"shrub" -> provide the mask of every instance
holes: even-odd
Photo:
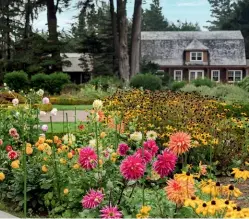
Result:
[[[154,75],[150,74],[137,74],[132,78],[130,82],[130,86],[136,88],[141,88],[141,87],[145,89],[153,91],[158,90],[160,90],[162,87],[162,80],[158,77]]]
[[[201,86],[214,87],[215,83],[209,79],[207,78],[201,79],[203,78],[198,78],[192,81],[192,83],[197,87]]]
[[[238,86],[245,90],[245,91],[249,92],[249,77],[248,76],[246,77],[239,83],[238,82]]]
[[[171,84],[171,90],[176,91],[181,89],[182,88],[186,85],[186,82],[184,81],[179,81],[181,82],[175,81]]]
[[[49,81],[48,92],[51,94],[59,94],[61,92],[63,85],[70,83],[70,78],[68,74],[60,72],[55,72],[57,73],[51,73],[53,74],[49,75]]]
[[[34,109],[38,109],[37,108],[42,111],[48,112],[52,110],[53,108],[52,104],[50,103],[48,104],[35,104],[32,106]]]
[[[7,84],[10,89],[11,90],[18,91],[18,92],[22,90],[27,90],[28,88],[29,82],[28,78],[28,74],[23,71],[16,71],[8,73],[4,76],[4,82]]]
[[[82,98],[67,97],[63,97],[64,96],[60,97],[52,97],[51,96],[50,101],[52,104],[61,105],[88,105],[93,104],[91,103],[95,100],[94,99],[86,98],[88,97]]]
[[[3,104],[12,104],[12,100],[15,98],[17,98],[18,99],[20,104],[25,103],[26,101],[25,97],[24,97],[21,95],[17,93],[13,92],[3,91],[4,92],[0,92],[0,103]]]
[[[49,75],[44,74],[42,73],[38,73],[40,74],[36,74],[31,77],[31,84],[32,88],[34,88],[36,90],[41,89],[46,90],[48,89],[49,81]]]
[[[95,85],[96,89],[101,88],[105,91],[107,91],[108,88],[113,87],[118,87],[118,88],[122,87],[122,83],[121,80],[116,77],[106,76],[100,76],[96,77],[91,80],[90,80],[89,84]]]
[[[77,84],[71,83],[67,84],[66,84],[62,86],[62,90],[61,93],[70,93],[70,94],[80,91],[80,88]]]
[[[197,87],[193,84],[186,84],[184,87],[180,88],[180,91],[188,93],[197,92]]]

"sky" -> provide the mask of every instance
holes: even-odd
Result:
[[[198,22],[203,31],[206,29],[202,27],[207,25],[206,21],[211,19],[210,16],[210,6],[207,0],[160,0],[160,2],[164,16],[170,21],[175,22],[178,20],[185,21],[190,21],[194,23]],[[67,9],[62,13],[57,16],[59,29],[63,29],[67,30],[70,28],[70,24],[74,23],[76,20],[73,18],[78,15],[78,10],[74,8],[75,5],[78,0],[72,0],[71,7]],[[40,14],[37,20],[34,21],[34,28],[41,30],[47,30],[46,11],[45,11]],[[127,7],[127,13],[128,17],[132,18],[134,4],[134,0],[128,0]],[[143,4],[143,9],[149,8],[152,0],[146,0],[146,4]]]

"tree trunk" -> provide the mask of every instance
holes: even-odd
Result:
[[[52,67],[52,71],[62,71],[62,66],[60,54],[60,47],[58,38],[57,25],[57,16],[56,16],[59,0],[57,0],[57,2],[55,6],[54,0],[48,0],[46,1],[47,7],[47,14],[48,30],[49,34],[48,41],[50,45],[50,47],[52,51],[52,58],[55,63]]]
[[[7,48],[7,60],[10,60],[11,58],[11,41],[10,32],[11,30],[10,25],[10,21],[9,8],[9,4],[7,4],[6,7],[7,14],[6,17],[7,15],[6,21],[6,25],[7,29],[6,38],[7,44],[6,42]]]
[[[114,57],[113,62],[114,60],[113,67],[113,72],[115,73],[118,68],[119,62],[119,42],[118,38],[117,23],[117,15],[114,10],[114,1],[112,0],[110,0],[110,11],[112,26],[113,42],[114,53]]]
[[[141,33],[141,29],[142,11],[142,0],[136,0],[134,6],[133,24],[132,29],[132,36],[131,55],[131,69],[130,78],[140,71],[140,51]]]
[[[121,78],[125,81],[123,82],[128,83],[129,81],[129,63],[128,46],[127,33],[128,31],[126,13],[126,5],[127,1],[125,0],[118,0],[118,4],[117,6],[119,9],[119,71]]]

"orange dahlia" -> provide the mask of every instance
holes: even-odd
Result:
[[[189,134],[182,132],[178,132],[171,135],[170,138],[168,146],[172,152],[173,152],[178,155],[182,154],[189,150],[190,146],[191,148],[190,142],[191,144],[191,136]]]
[[[195,191],[194,186],[194,184],[190,182],[182,181],[174,179],[169,179],[171,180],[168,180],[166,188],[165,186],[165,191],[169,200],[177,204],[178,205],[183,205],[185,200],[190,197],[194,196]]]

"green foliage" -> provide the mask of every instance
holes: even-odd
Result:
[[[244,89],[245,91],[249,92],[249,76],[245,77],[238,85],[240,87]]]
[[[8,86],[10,89],[16,91],[27,90],[29,85],[28,76],[24,71],[13,71],[15,72],[6,73],[8,74],[4,75],[4,81]]]
[[[122,81],[116,77],[108,76],[99,76],[97,77],[96,77],[89,81],[89,84],[93,85],[97,88],[95,89],[101,88],[105,91],[107,91],[107,89],[112,87],[121,88],[122,86]]]
[[[159,69],[159,65],[150,61],[148,62],[145,60],[143,60],[141,64],[141,73],[146,73],[151,72],[149,73],[155,74]]]
[[[32,88],[37,89],[35,90],[41,89],[46,90],[48,89],[49,79],[49,75],[41,73],[40,73],[33,75],[31,78],[31,84]]]
[[[51,94],[59,94],[61,92],[63,85],[70,83],[70,78],[68,74],[60,72],[55,72],[57,73],[53,73],[49,75],[49,85],[47,89],[47,91]]]
[[[67,84],[64,84],[62,87],[62,89],[61,93],[63,94],[68,93],[72,94],[77,92],[80,91],[80,88],[77,84],[71,83]]]
[[[142,87],[144,89],[153,90],[151,91],[160,90],[162,87],[162,80],[158,77],[154,75],[150,74],[137,74],[132,78],[130,82],[130,86],[136,88],[140,88]]]
[[[211,87],[215,86],[215,83],[210,80],[211,79],[206,78],[202,79],[203,78],[198,78],[192,81],[192,83],[197,87],[202,86],[206,86]]]
[[[175,81],[170,85],[171,90],[175,91],[179,90],[185,86],[186,84],[186,82],[184,81],[179,81],[181,82]]]

